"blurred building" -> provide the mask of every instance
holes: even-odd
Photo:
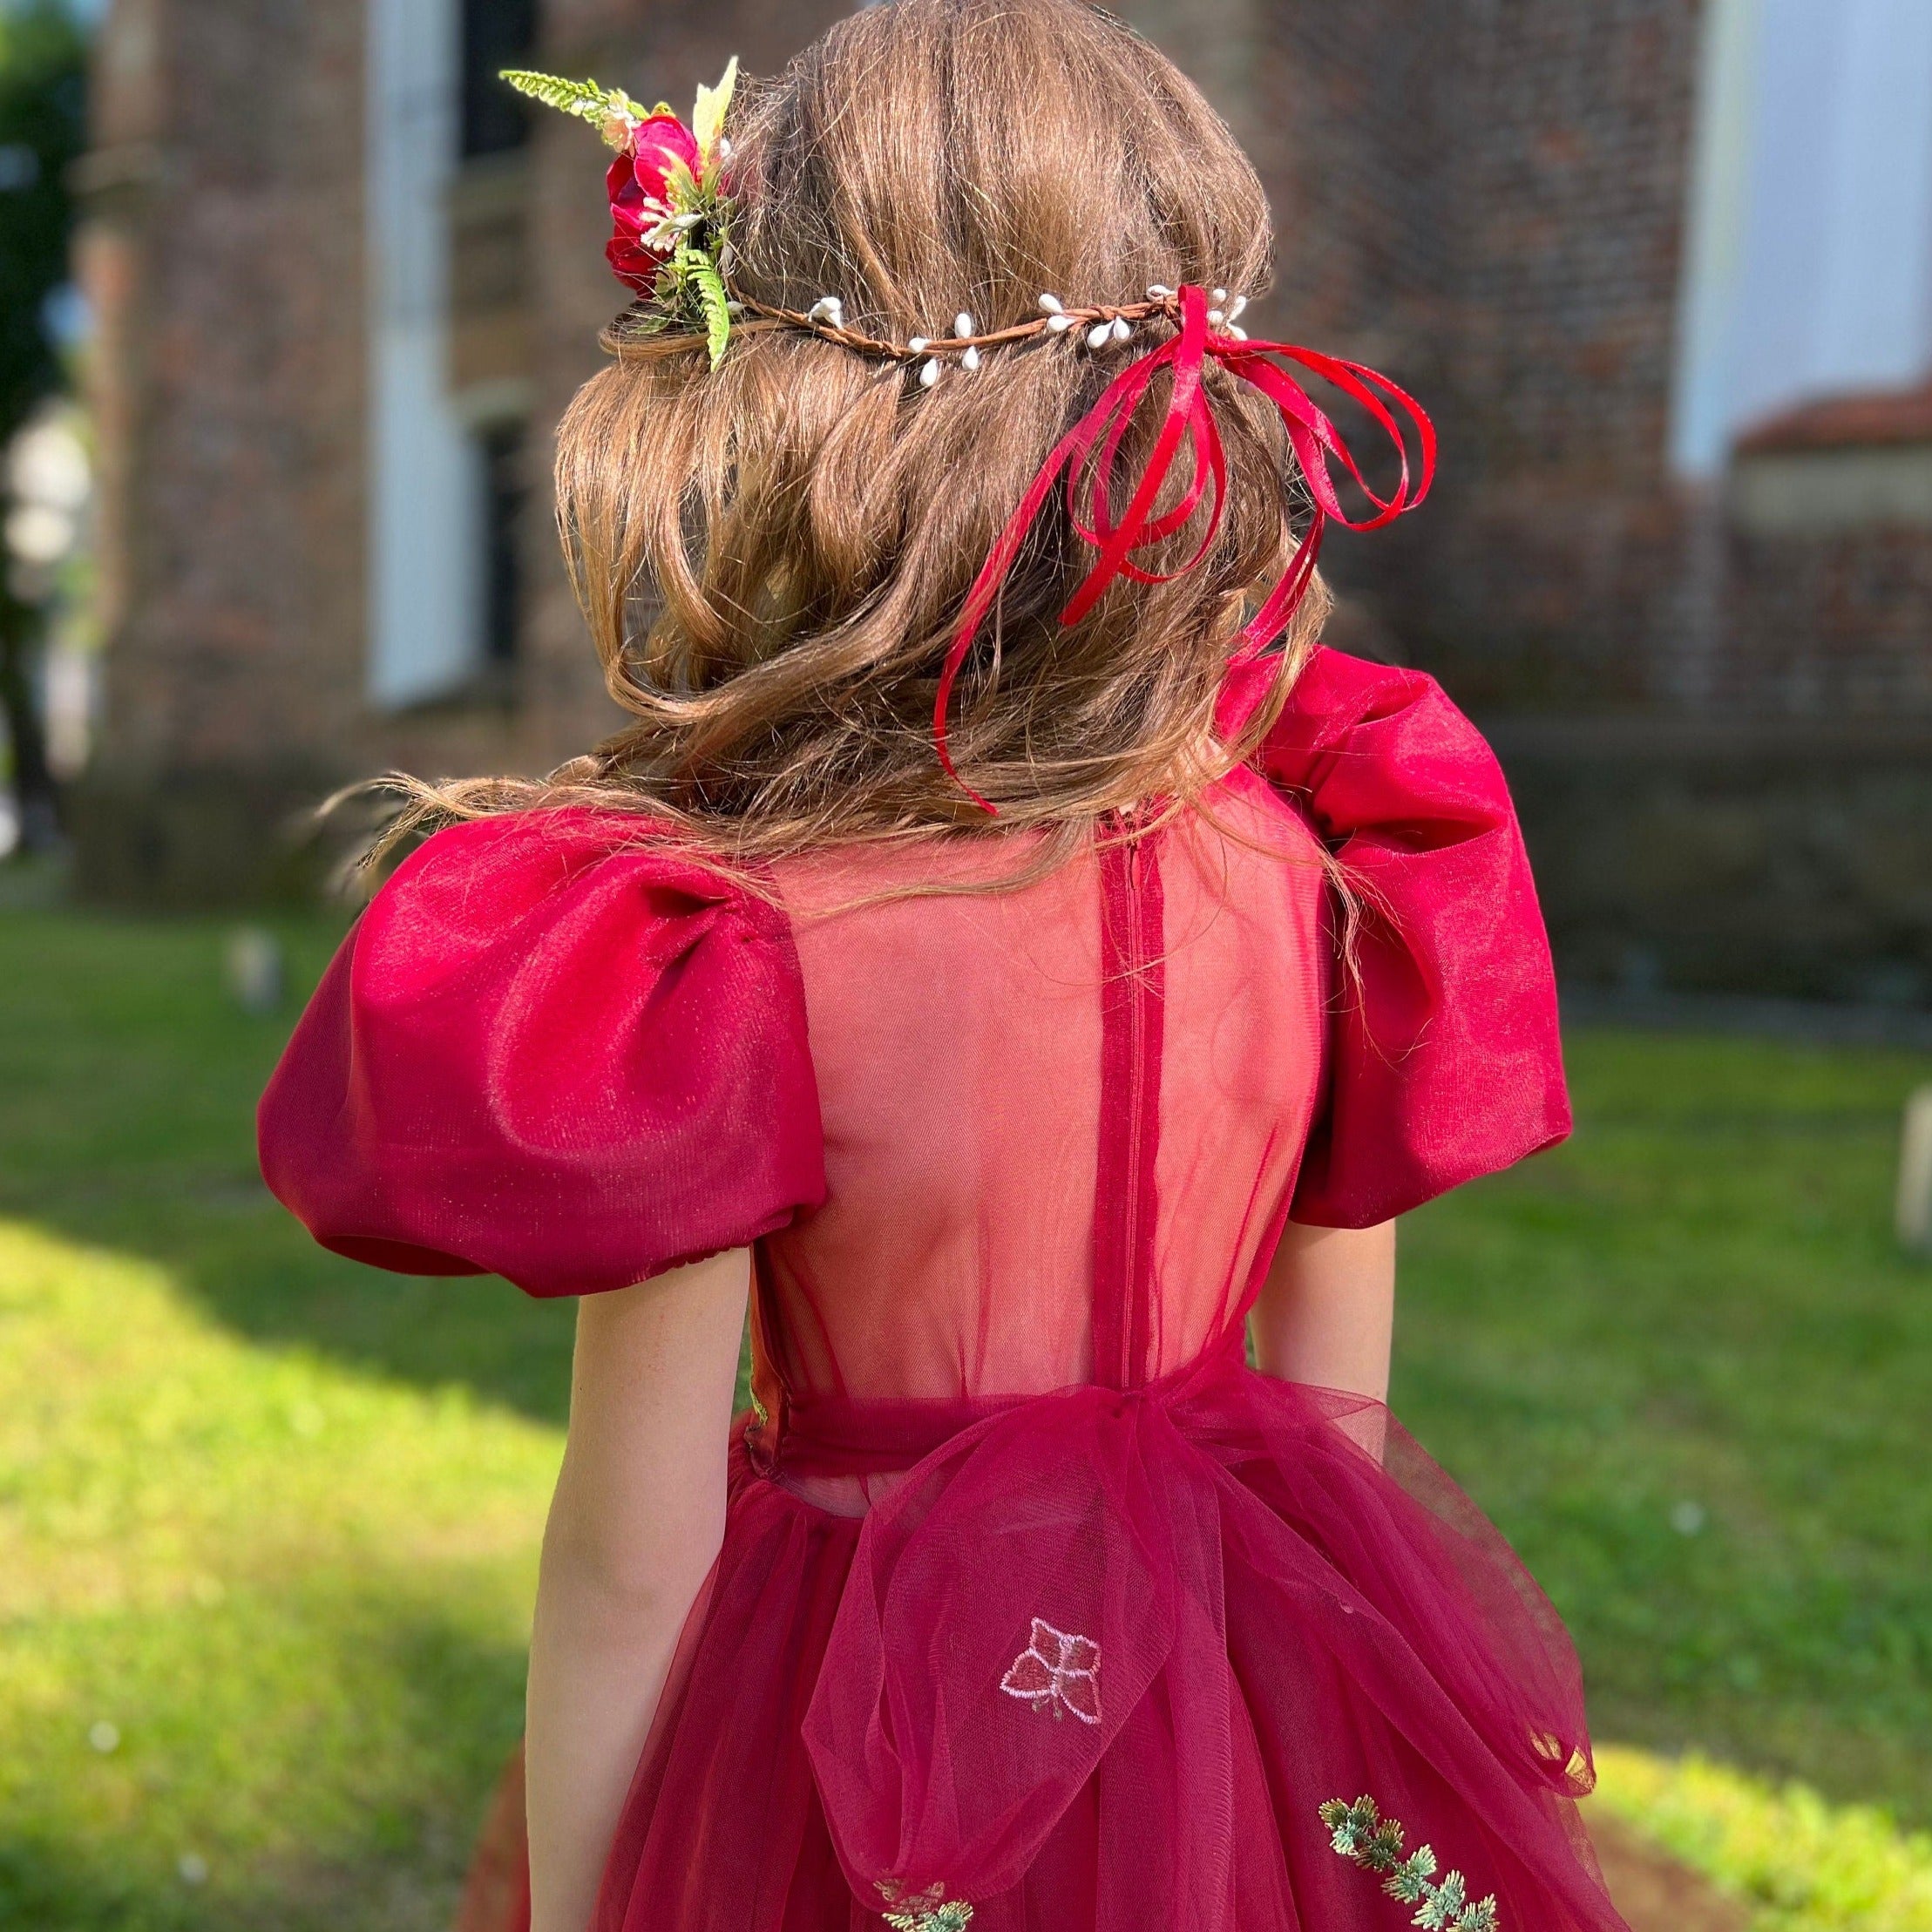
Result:
[[[1889,0],[1140,0],[1122,10],[1176,52],[1245,137],[1271,189],[1279,228],[1279,287],[1257,322],[1387,368],[1429,402],[1445,434],[1441,492],[1428,512],[1367,546],[1333,544],[1347,638],[1436,669],[1492,730],[1523,800],[1561,951],[1576,976],[1932,1000],[1932,6]],[[845,9],[827,0],[305,0],[302,6],[116,0],[101,40],[85,272],[96,304],[109,681],[105,747],[82,813],[84,875],[100,891],[194,896],[259,887],[289,802],[389,763],[424,771],[544,767],[596,738],[611,718],[554,558],[543,491],[549,433],[612,309],[598,169],[576,126],[531,125],[490,78],[516,58],[681,100],[733,51],[768,71]]]

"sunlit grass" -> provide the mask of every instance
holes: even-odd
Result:
[[[163,1267],[0,1222],[0,1922],[24,1926],[335,1926],[349,1896],[360,1925],[430,1922],[446,1908],[478,1797],[513,1737],[533,1560],[532,1537],[559,1453],[555,1430],[509,1416],[464,1391],[400,1387],[295,1349],[264,1349],[236,1340],[186,1303]]]
[[[222,994],[220,927],[0,913],[0,1924],[44,1932],[243,1931],[425,1932],[445,1924],[488,1789],[517,1733],[536,1541],[560,1444],[570,1311],[531,1305],[501,1283],[405,1283],[322,1255],[267,1196],[254,1171],[249,1115],[288,1018],[246,1016]],[[295,981],[310,984],[334,935],[318,921],[285,927]]]
[[[1839,1800],[1883,1799],[1911,1823],[1932,1823],[1932,1269],[1898,1252],[1890,1232],[1891,1197],[1902,1101],[1932,1070],[1922,1055],[1593,1033],[1572,1043],[1580,1126],[1570,1146],[1419,1215],[1409,1232],[1394,1401],[1406,1420],[1495,1517],[1554,1597],[1579,1641],[1599,1734],[1675,1752],[1696,1747],[1777,1776],[1804,1777]]]
[[[1601,1752],[1598,1805],[1635,1827],[1751,1908],[1753,1932],[1932,1932],[1932,1835],[1901,1833],[1891,1814],[1876,1807],[1832,1806],[1808,1786],[1793,1782],[1779,1786],[1695,1754],[1675,1761],[1620,1747]]]

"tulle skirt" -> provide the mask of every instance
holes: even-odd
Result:
[[[1376,1403],[1261,1377],[1226,1352],[1141,1391],[1076,1388],[963,1418],[951,1405],[880,1404],[789,1418],[776,1468],[741,1437],[724,1549],[691,1616],[613,1848],[596,1932],[854,1932],[885,1923],[911,1932],[1388,1932],[1410,1922],[1441,1932],[1618,1932],[1573,1802],[1592,1781],[1576,1659],[1553,1609],[1492,1527]],[[499,1932],[528,1914],[512,1784],[477,1861],[464,1932]],[[863,1518],[820,1508],[789,1486],[801,1473],[852,1474],[870,1465],[896,1478]]]

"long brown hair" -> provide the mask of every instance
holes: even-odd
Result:
[[[812,847],[957,829],[1046,828],[1072,841],[1105,814],[1160,799],[1184,804],[1248,752],[1273,716],[1326,608],[1318,583],[1293,624],[1276,695],[1232,746],[1214,740],[1214,702],[1244,607],[1294,553],[1295,477],[1278,426],[1242,387],[1210,375],[1230,464],[1225,517],[1202,561],[1169,584],[1119,584],[1071,627],[1057,617],[1092,557],[1059,508],[1041,518],[958,690],[950,739],[962,778],[999,806],[992,821],[939,768],[930,728],[938,675],[967,587],[1047,455],[1122,364],[1061,335],[987,354],[985,367],[922,389],[907,370],[793,329],[745,329],[715,370],[697,340],[613,328],[604,337],[612,361],[580,391],[559,430],[556,505],[565,556],[613,695],[631,721],[600,749],[539,783],[495,779],[411,786],[399,832],[437,818],[571,801],[652,809],[730,861],[754,863]],[[756,302],[800,309],[836,293],[852,327],[893,340],[946,333],[961,310],[991,330],[1032,316],[1043,290],[1078,303],[1133,303],[1156,282],[1262,293],[1270,273],[1270,214],[1258,179],[1229,130],[1175,65],[1122,22],[1080,0],[900,0],[844,19],[771,82],[747,90],[733,115],[736,286]],[[1200,543],[1200,521],[1171,539],[1177,561]]]

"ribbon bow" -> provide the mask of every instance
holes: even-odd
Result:
[[[1259,653],[1285,627],[1308,588],[1328,521],[1360,532],[1380,528],[1423,502],[1436,465],[1434,426],[1419,404],[1396,384],[1364,365],[1288,343],[1241,340],[1210,328],[1206,290],[1189,284],[1178,290],[1179,331],[1170,341],[1127,368],[1054,449],[992,549],[969,593],[942,668],[932,717],[936,751],[946,774],[991,816],[997,809],[959,777],[949,752],[947,722],[953,685],[1032,526],[1064,473],[1068,512],[1074,529],[1100,554],[1060,616],[1063,627],[1079,623],[1119,578],[1148,584],[1172,581],[1199,564],[1212,545],[1223,517],[1226,488],[1226,454],[1202,376],[1209,360],[1256,388],[1274,404],[1315,504],[1313,519],[1293,561],[1242,633],[1237,661]],[[1285,366],[1298,364],[1358,402],[1389,437],[1401,463],[1396,488],[1385,498],[1370,488],[1340,433]],[[1122,516],[1114,516],[1113,469],[1121,445],[1157,374],[1172,372],[1167,408],[1149,459]],[[1183,530],[1204,499],[1209,501],[1206,529],[1196,549],[1175,569],[1161,573],[1134,561],[1137,554]],[[1373,506],[1366,517],[1352,519],[1343,508],[1328,466],[1332,458],[1355,483]],[[1163,512],[1156,510],[1184,444],[1193,451],[1193,475],[1178,501]],[[1408,442],[1389,403],[1404,415],[1415,433],[1418,463],[1412,477]]]

